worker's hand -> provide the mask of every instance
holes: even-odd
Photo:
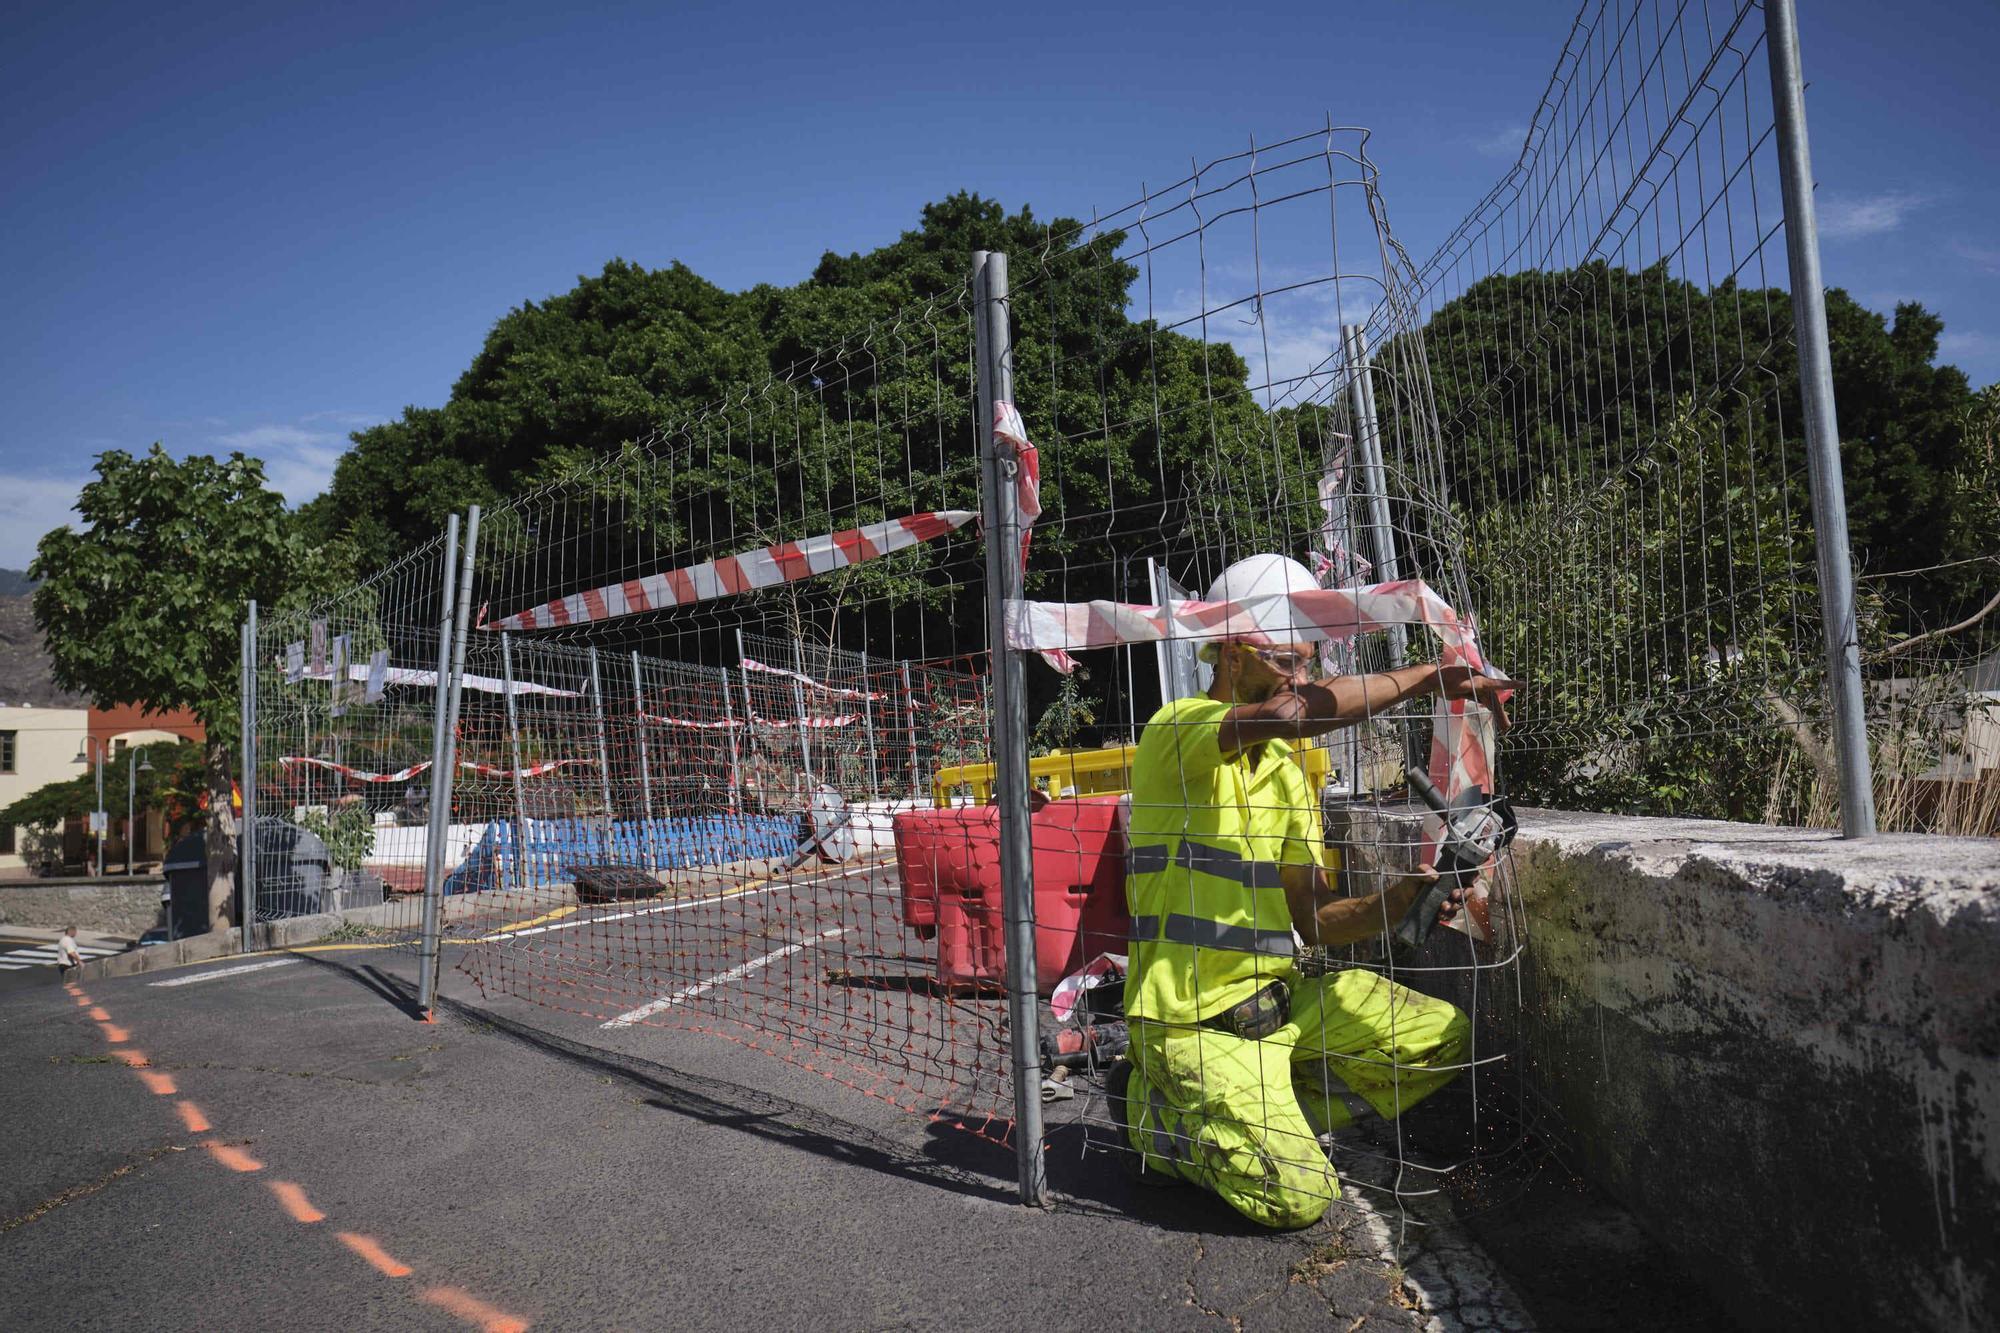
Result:
[[[1440,921],[1448,922],[1460,911],[1474,882],[1471,876],[1458,881],[1451,889],[1440,907],[1438,916]],[[1439,878],[1434,865],[1423,865],[1408,879],[1416,888],[1411,901]]]
[[[1480,674],[1466,664],[1440,665],[1437,669],[1437,690],[1445,699],[1470,699],[1479,703],[1494,715],[1498,729],[1503,732],[1511,726],[1511,720],[1506,710],[1506,696],[1521,687],[1519,682],[1505,678]]]

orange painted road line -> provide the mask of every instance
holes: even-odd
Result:
[[[351,1232],[338,1232],[337,1237],[344,1245],[386,1277],[399,1278],[407,1276],[412,1272],[411,1268],[390,1256],[379,1243],[367,1236]]]
[[[140,1050],[129,1049],[113,1051],[112,1055],[126,1065],[135,1069],[144,1067],[150,1064],[149,1059]]]
[[[524,1333],[528,1326],[527,1321],[491,1306],[459,1288],[439,1286],[426,1289],[422,1294],[424,1300],[479,1328],[482,1333]]]
[[[305,1224],[317,1223],[324,1220],[325,1215],[312,1205],[300,1185],[283,1181],[272,1181],[269,1186],[288,1214],[295,1221]]]
[[[123,1043],[129,1040],[130,1033],[121,1027],[105,1022],[100,1022],[100,1027],[106,1039],[113,1044]]]
[[[214,1140],[206,1140],[203,1145],[218,1162],[232,1170],[245,1173],[254,1172],[262,1169],[263,1164],[241,1150]]]
[[[195,1104],[187,1100],[182,1100],[176,1103],[176,1109],[189,1133],[206,1133],[212,1128],[206,1117]]]
[[[94,1003],[89,997],[76,993],[74,997],[79,1007],[87,1007]]]
[[[108,1022],[110,1018],[109,1012],[101,1007],[93,1007],[88,1010],[88,1016],[92,1019],[104,1022]]]
[[[169,1075],[151,1070],[136,1070],[138,1076],[154,1095],[171,1096],[178,1090]]]

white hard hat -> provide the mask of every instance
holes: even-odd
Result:
[[[1226,568],[1210,586],[1204,600],[1211,602],[1238,602],[1254,598],[1274,598],[1280,594],[1317,590],[1321,585],[1300,562],[1277,554],[1259,554],[1237,561]],[[1270,600],[1245,608],[1257,636],[1267,643],[1290,643],[1299,639],[1289,602]],[[1199,650],[1203,660],[1213,662],[1218,652],[1215,643],[1208,643]]]

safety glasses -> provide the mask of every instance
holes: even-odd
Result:
[[[1320,660],[1317,654],[1256,647],[1249,649],[1259,660],[1279,674],[1288,677],[1304,675],[1315,678],[1322,674]]]

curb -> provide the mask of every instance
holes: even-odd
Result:
[[[82,964],[78,979],[88,981],[136,974],[236,956],[242,952],[239,929],[230,927],[175,941],[135,948],[122,953]],[[255,931],[260,951],[309,944],[340,928],[345,922],[340,915],[310,915],[263,923]]]

